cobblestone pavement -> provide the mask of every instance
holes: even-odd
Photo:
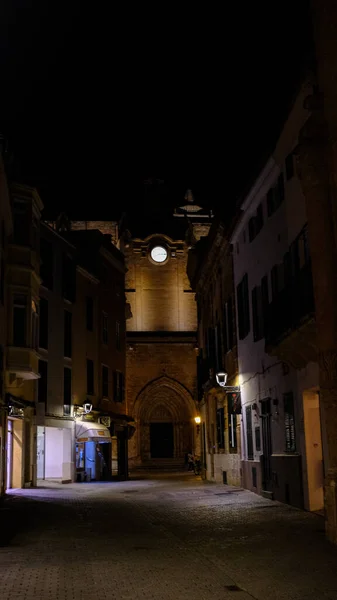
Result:
[[[64,485],[46,482],[38,489],[13,491],[0,510],[0,600],[139,600],[192,600],[337,600],[337,549],[325,541],[323,518],[269,501],[241,489],[204,483],[193,474],[151,476],[119,483],[88,483]]]

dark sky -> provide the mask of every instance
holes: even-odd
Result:
[[[49,214],[65,210],[72,216],[109,219],[121,210],[134,208],[141,215],[146,197],[145,207],[182,204],[185,190],[191,187],[198,203],[208,206],[230,206],[274,140],[293,93],[300,69],[308,52],[308,13],[306,0],[222,3],[218,6],[192,3],[176,5],[157,3],[150,9],[142,3],[84,3],[77,0],[54,2],[35,0],[7,0],[1,10],[1,63],[0,126],[9,140],[17,179],[37,186]],[[145,180],[156,181],[155,185],[143,184]]]

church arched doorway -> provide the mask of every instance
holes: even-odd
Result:
[[[196,406],[191,394],[178,382],[167,377],[162,377],[151,382],[139,393],[134,406],[134,413],[136,425],[136,433],[131,441],[130,456],[134,457],[136,463],[141,464],[162,459],[179,461],[183,462],[186,453],[192,450],[194,441],[193,419],[196,414]]]

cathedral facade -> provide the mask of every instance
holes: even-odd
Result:
[[[199,434],[194,419],[198,415],[197,402],[197,313],[195,299],[186,272],[188,252],[193,236],[204,232],[201,218],[196,218],[194,224],[187,216],[187,210],[193,207],[191,200],[188,207],[184,207],[159,230],[159,224],[151,224],[152,231],[146,230],[147,235],[131,231],[124,248],[127,271],[126,276],[126,297],[131,309],[132,317],[127,321],[126,368],[126,390],[127,412],[133,416],[135,423],[135,433],[129,442],[129,468],[159,464],[183,465],[185,454],[190,451],[200,452]],[[201,207],[196,207],[199,215]]]

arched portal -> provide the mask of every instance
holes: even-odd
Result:
[[[162,458],[168,459],[183,460],[185,454],[193,448],[193,420],[197,412],[195,403],[189,391],[177,381],[167,376],[163,376],[148,383],[138,394],[134,406],[133,412],[136,424],[136,434],[130,441],[130,456],[138,464]]]

